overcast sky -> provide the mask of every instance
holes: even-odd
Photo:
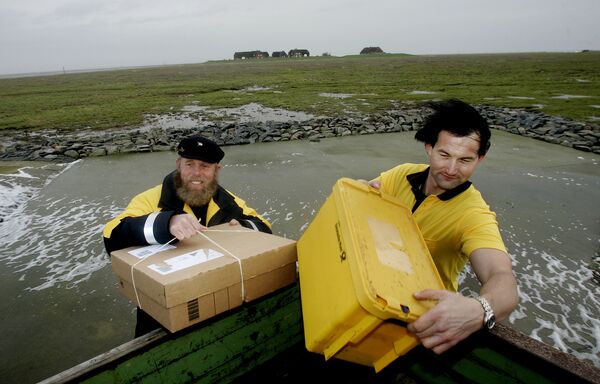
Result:
[[[301,0],[4,0],[0,0],[0,74],[116,67],[192,63],[232,58],[235,51],[262,50],[269,52],[297,48],[308,49],[313,56],[327,52],[337,56],[359,53],[366,46],[380,46],[385,52],[421,54],[544,51],[576,51],[584,49],[600,49],[600,0]]]

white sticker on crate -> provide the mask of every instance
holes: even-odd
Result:
[[[166,275],[193,266],[194,266],[225,255],[213,249],[200,249],[195,251],[194,251],[165,260],[148,266],[149,268],[162,275]]]
[[[157,245],[152,245],[135,249],[128,252],[130,254],[134,256],[139,259],[143,259],[153,255],[159,252],[167,250],[176,248],[175,246],[167,244],[155,244]]]
[[[375,244],[377,255],[381,263],[397,270],[403,271],[408,274],[414,274],[414,270],[409,256],[406,252],[405,246],[397,227],[393,224],[369,217],[368,222],[372,237]]]

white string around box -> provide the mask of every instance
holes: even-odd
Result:
[[[231,252],[207,236],[202,232],[249,232],[246,230],[215,230],[208,229],[203,231],[195,231],[201,235],[210,242],[224,251],[236,260],[238,263],[240,271],[241,283],[241,288],[242,302],[245,298],[245,292],[244,277],[241,259],[236,256]],[[142,306],[139,297],[137,288],[135,283],[134,272],[134,268],[140,263],[147,260],[154,255],[159,253],[161,251],[168,245],[176,239],[176,236],[166,243],[162,244],[154,254],[140,260],[134,263],[131,267],[131,279],[138,307],[142,310]]]

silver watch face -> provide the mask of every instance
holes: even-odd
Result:
[[[494,327],[495,323],[495,317],[493,314],[488,317],[490,318],[486,318],[485,323],[487,329],[491,329]]]

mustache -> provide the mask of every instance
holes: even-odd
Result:
[[[200,178],[189,179],[184,185],[183,181],[179,172],[176,172],[173,179],[178,197],[183,201],[192,207],[199,207],[208,204],[218,188],[218,182],[216,177],[211,180],[208,180]],[[187,186],[194,180],[201,181],[203,186],[202,190],[195,190]]]
[[[182,179],[181,174],[179,171],[175,171],[175,173],[173,179],[174,183],[176,187],[180,187],[184,185],[184,184],[188,184],[192,182],[201,182],[205,184],[211,183],[212,179],[207,178],[200,176],[189,178],[184,182],[183,177]],[[213,180],[217,180],[216,175]]]

